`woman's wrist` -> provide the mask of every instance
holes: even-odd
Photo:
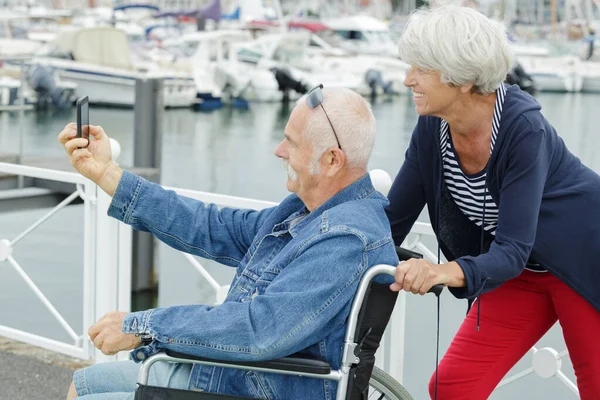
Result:
[[[449,287],[465,287],[465,278],[463,270],[457,262],[453,261],[443,264],[439,264],[435,267],[438,269],[439,273],[446,276],[448,281],[443,284]]]

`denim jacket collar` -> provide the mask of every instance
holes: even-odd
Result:
[[[324,203],[311,212],[310,213],[306,207],[291,215],[283,224],[287,224],[286,227],[290,226],[289,231],[292,237],[307,224],[319,217],[328,210],[338,205],[349,201],[363,199],[371,196],[375,191],[369,174],[365,174],[360,178],[340,191],[330,198]],[[299,217],[300,216],[304,217],[298,224],[290,224],[291,221]]]

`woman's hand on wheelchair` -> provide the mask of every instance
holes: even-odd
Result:
[[[399,264],[396,269],[395,278],[395,283],[390,285],[390,289],[394,291],[404,290],[416,294],[425,295],[435,285],[439,284],[446,285],[450,282],[450,277],[438,270],[435,265],[423,259],[418,259],[412,258]]]

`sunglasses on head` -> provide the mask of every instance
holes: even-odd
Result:
[[[342,149],[337,135],[331,121],[326,112],[322,104],[323,100],[323,90],[322,92],[323,85],[319,84],[306,93],[306,104],[312,109],[317,108],[315,107],[320,106],[324,113],[331,127],[337,142],[339,148]]]

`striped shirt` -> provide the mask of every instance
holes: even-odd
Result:
[[[476,174],[466,174],[461,167],[453,145],[447,122],[442,119],[440,130],[440,141],[443,164],[444,181],[453,199],[463,214],[478,226],[484,225],[484,230],[495,236],[498,219],[498,207],[489,193],[486,186],[486,168]],[[496,100],[492,124],[492,132],[490,154],[492,153],[497,137],[506,91],[505,85],[501,85],[496,91]],[[539,267],[525,268],[538,272],[545,272]]]
[[[472,221],[480,227],[484,222],[484,229],[491,234],[495,235],[498,218],[498,207],[488,192],[486,185],[486,168],[475,174],[466,174],[462,170],[453,145],[447,122],[442,119],[440,130],[440,139],[443,164],[444,181],[455,202],[461,211]],[[492,153],[498,132],[506,90],[503,84],[496,91],[496,101],[492,125],[492,132],[490,154]]]

